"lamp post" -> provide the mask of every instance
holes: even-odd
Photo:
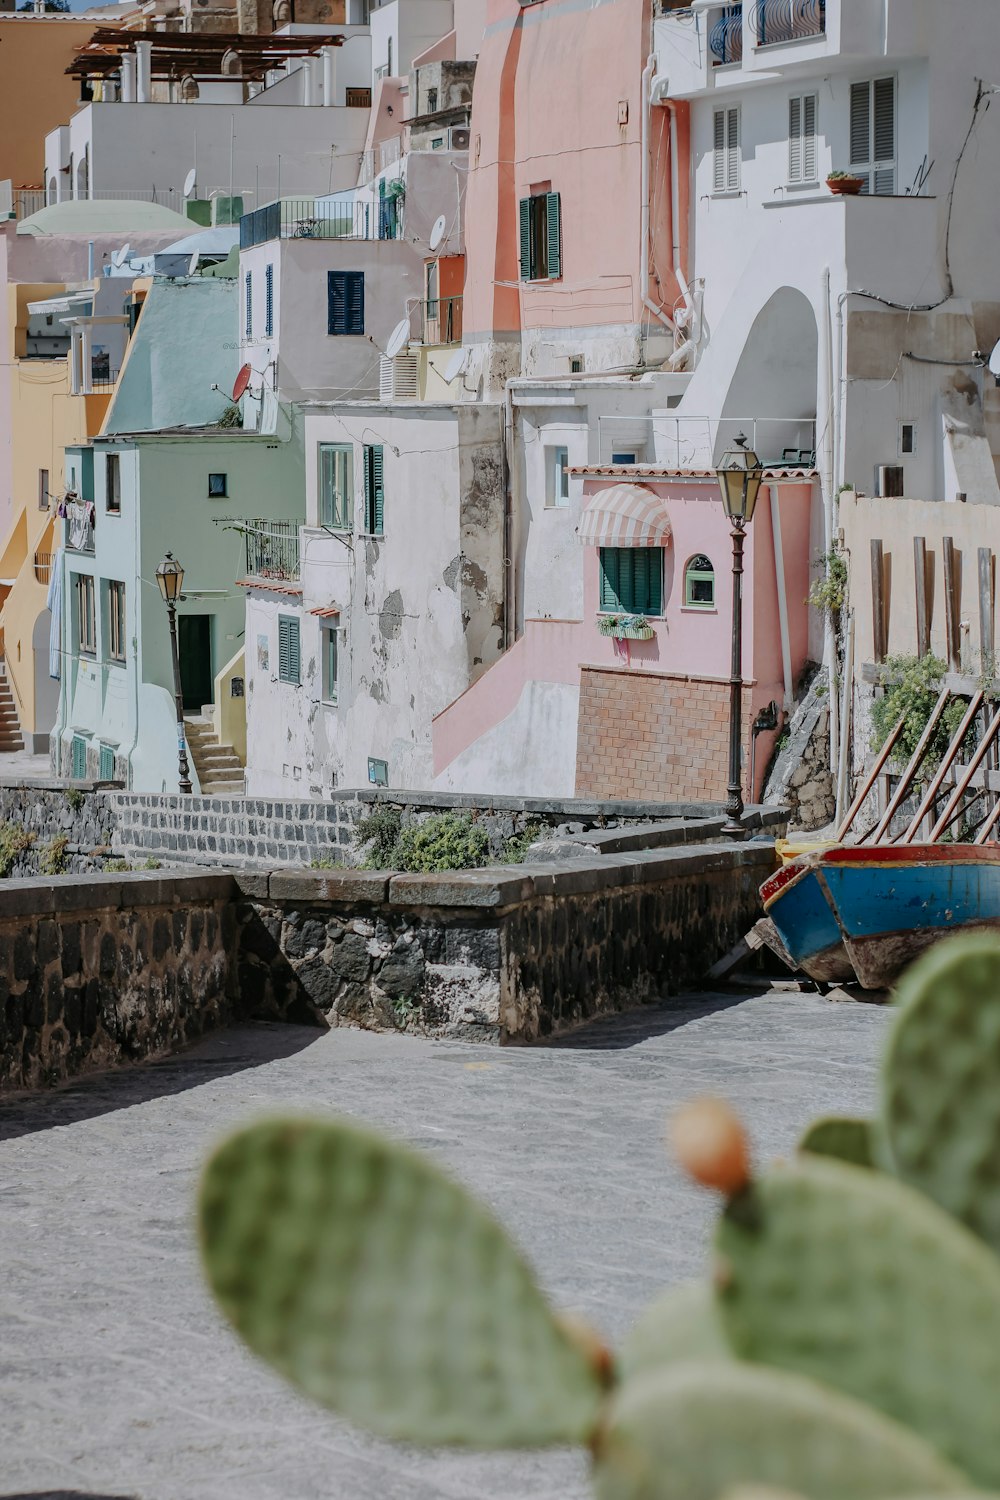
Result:
[[[168,551],[156,570],[156,579],[162,597],[167,606],[170,636],[177,728],[179,775],[179,789],[182,794],[192,794],[184,730],[183,703],[177,639],[176,614],[176,604],[181,592],[184,576],[183,568]]]
[[[744,808],[741,781],[742,653],[742,590],[744,530],[751,520],[762,480],[763,467],[756,454],[748,448],[745,436],[741,434],[735,439],[735,446],[724,454],[717,473],[727,517],[732,527],[733,563],[732,653],[730,683],[729,770],[726,807],[727,820],[722,829],[726,836],[736,839],[745,838],[746,830],[742,821]]]

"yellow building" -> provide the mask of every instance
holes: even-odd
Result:
[[[47,602],[56,507],[65,490],[64,449],[99,433],[110,399],[110,389],[74,394],[73,389],[95,384],[72,370],[64,329],[55,312],[34,311],[38,304],[86,294],[68,291],[64,285],[16,283],[6,286],[10,346],[4,357],[10,361],[10,402],[13,502],[12,525],[0,561],[0,635],[8,679],[25,747],[45,754],[58,702],[58,683],[49,677],[49,614]],[[0,750],[17,747],[3,716],[0,711]]]

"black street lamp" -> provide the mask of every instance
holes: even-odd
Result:
[[[179,774],[179,789],[182,794],[191,794],[192,790],[186,748],[183,709],[183,699],[180,674],[176,621],[176,603],[181,594],[184,576],[183,568],[168,551],[156,570],[156,579],[162,597],[167,606],[170,635],[177,727]]]
[[[735,839],[744,838],[741,759],[742,673],[742,591],[744,530],[751,520],[762,481],[763,466],[755,453],[747,447],[746,437],[742,433],[735,439],[735,447],[724,454],[717,474],[727,516],[732,526],[733,569],[732,652],[730,683],[729,778],[726,806],[727,820],[722,829],[724,834]]]

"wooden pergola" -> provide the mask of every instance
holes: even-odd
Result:
[[[343,34],[321,33],[298,35],[249,34],[236,32],[141,32],[99,27],[65,72],[87,82],[116,75],[120,70],[122,55],[136,51],[136,43],[151,42],[151,78],[176,83],[187,77],[212,78],[240,77],[244,80],[259,81],[291,59],[316,56],[326,47],[343,45]],[[222,70],[223,59],[233,54],[238,57],[241,65],[239,74]]]

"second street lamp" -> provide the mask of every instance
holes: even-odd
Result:
[[[170,636],[177,729],[177,739],[179,774],[179,789],[182,794],[192,794],[192,789],[184,729],[183,700],[177,640],[176,605],[182,590],[184,575],[183,568],[168,551],[156,570],[156,579],[162,597],[167,606]]]
[[[727,820],[721,831],[731,838],[744,838],[741,754],[742,684],[742,591],[744,530],[751,520],[763,477],[763,467],[755,452],[749,449],[744,434],[735,439],[735,446],[724,454],[717,473],[727,517],[732,527],[733,570],[732,649],[730,684],[729,765],[726,808]]]

